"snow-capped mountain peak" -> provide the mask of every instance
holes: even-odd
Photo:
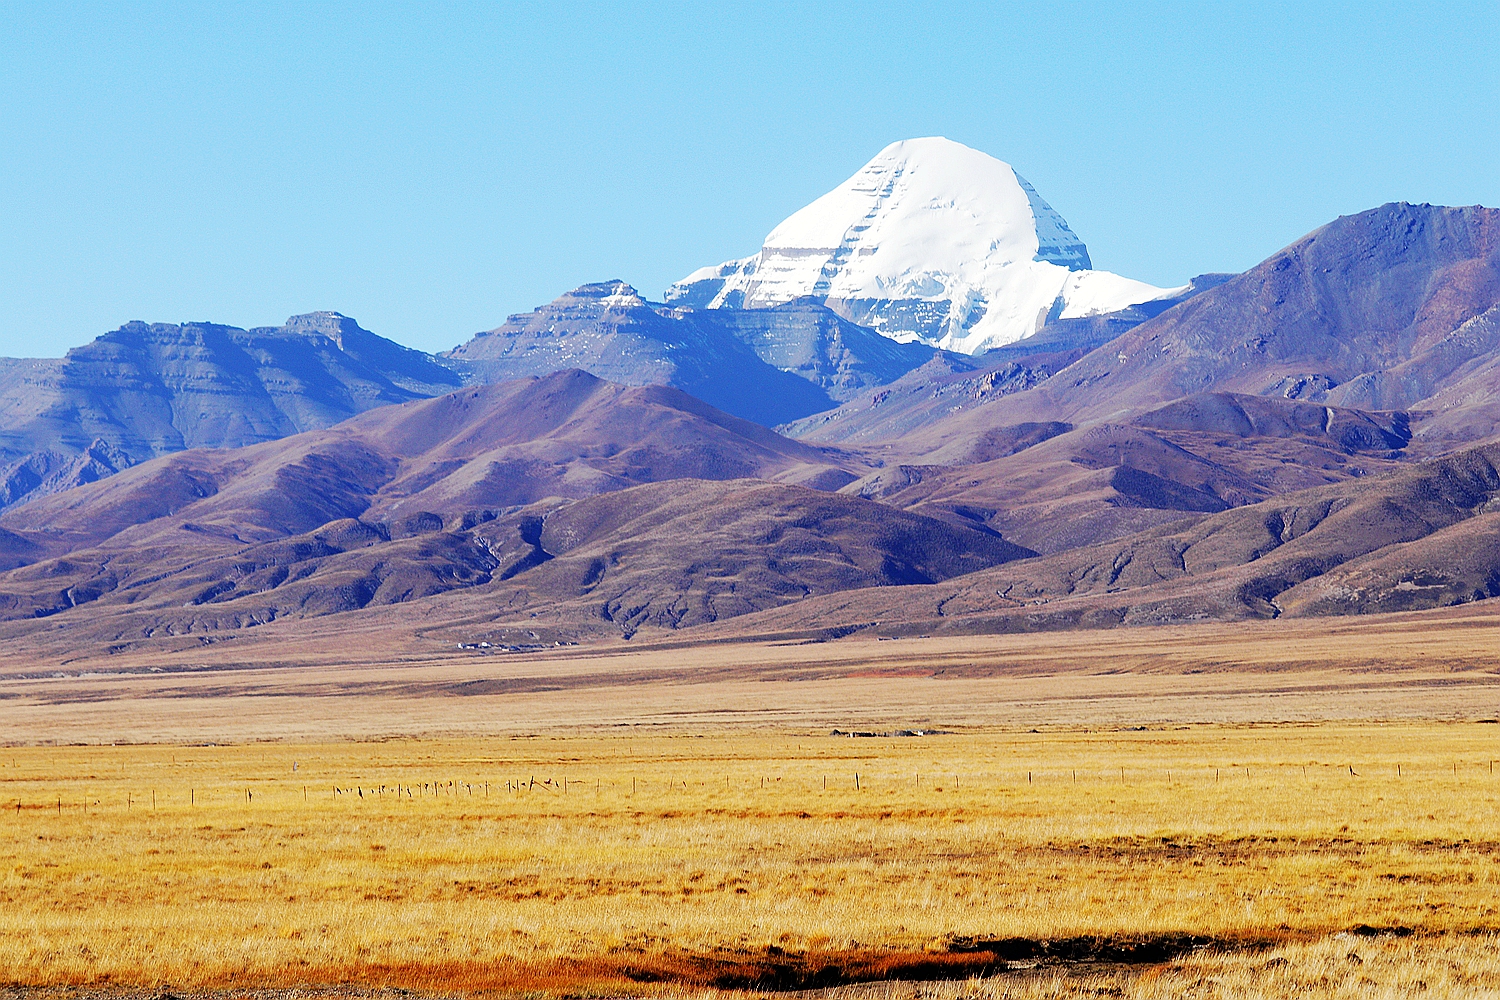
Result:
[[[855,321],[900,341],[919,340],[946,349],[975,353],[1023,338],[1037,330],[1046,319],[1111,311],[1171,292],[1105,272],[1093,272],[1087,250],[1064,221],[1009,164],[953,141],[933,136],[892,143],[844,183],[787,218],[770,233],[755,256],[698,270],[666,290],[667,302],[695,308],[760,308],[812,295]]]

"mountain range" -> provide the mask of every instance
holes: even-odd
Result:
[[[827,409],[864,389],[885,384],[930,360],[936,352],[920,344],[900,344],[848,321],[823,306],[803,300],[766,309],[702,312],[674,309],[647,301],[623,281],[585,285],[530,313],[510,317],[507,323],[445,353],[440,359],[473,380],[490,382],[578,367],[622,384],[670,384],[725,410],[766,425],[774,425]]]
[[[276,328],[131,323],[57,360],[0,360],[0,637],[36,650],[216,644],[335,615],[353,624],[377,614],[432,641],[492,649],[680,635],[709,641],[755,635],[934,634],[1407,610],[1500,597],[1500,212],[1396,203],[1330,222],[1240,275],[1204,275],[1176,289],[1155,289],[1096,271],[1068,225],[1009,166],[942,139],[891,146],[848,183],[779,226],[756,257],[692,275],[654,303],[620,280],[587,284],[435,357],[398,346],[336,313],[309,313]],[[997,320],[1039,295],[1047,300],[1021,328]]]
[[[194,450],[148,462],[110,478],[18,506],[1,517],[0,615],[31,631],[61,627],[110,643],[162,635],[218,633],[277,621],[402,602],[460,589],[480,588],[485,603],[502,599],[513,611],[570,600],[604,601],[590,616],[634,630],[644,620],[694,623],[849,586],[928,582],[1031,554],[991,533],[830,491],[865,469],[858,456],[795,442],[666,387],[623,387],[571,369],[370,411],[335,427],[238,449]]]
[[[428,355],[372,334],[347,317],[330,311],[292,317],[284,326],[244,329],[210,323],[158,324],[131,322],[58,359],[0,359],[0,508],[97,480],[154,457],[196,447],[238,447],[330,425],[368,409],[454,391],[463,381]]]

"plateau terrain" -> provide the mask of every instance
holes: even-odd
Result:
[[[1010,5],[203,4],[0,4],[0,207],[0,485],[0,1000],[1500,1000],[1500,69],[1500,6]]]
[[[621,281],[586,286],[434,359],[384,341],[335,313],[313,314],[273,330],[132,325],[66,357],[45,384],[13,383],[14,446],[16,498],[0,517],[0,634],[39,653],[219,643],[249,628],[287,630],[323,616],[390,618],[391,606],[419,608],[424,634],[509,649],[667,637],[708,643],[794,636],[962,634],[1415,611],[1500,597],[1500,414],[1488,381],[1500,366],[1500,217],[1494,210],[1393,204],[1332,222],[1239,276],[1209,276],[1161,298],[1088,318],[1060,316],[1033,335],[978,356],[890,338],[805,295],[779,304],[654,305]],[[110,449],[141,456],[90,471]],[[88,371],[108,386],[89,396]]]

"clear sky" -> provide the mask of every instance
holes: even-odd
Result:
[[[1204,271],[1244,269],[1327,220],[1393,200],[1500,205],[1500,3],[1024,3],[362,4],[68,4],[0,3],[0,355],[54,356],[130,319],[272,325],[299,311],[338,309],[376,332],[427,350],[442,350],[585,281],[622,277],[655,299],[669,282],[699,266],[750,254],[780,219],[840,182],[892,140],[941,134],[1012,162],[1087,243],[1096,266],[1164,285]]]

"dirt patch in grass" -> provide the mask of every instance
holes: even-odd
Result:
[[[365,968],[349,977],[354,981],[390,984],[421,992],[451,990],[509,993],[535,991],[562,996],[658,992],[662,988],[785,993],[882,982],[939,982],[969,980],[1043,968],[1074,969],[1162,964],[1196,952],[1251,952],[1274,945],[1270,941],[1221,939],[1183,934],[1129,936],[1083,936],[1046,940],[1013,937],[989,939],[956,939],[944,950],[859,949],[794,952],[771,946],[761,949],[699,953],[614,954],[587,959],[559,959],[543,962]]]
[[[1131,937],[1082,936],[1048,940],[1013,937],[990,939],[963,938],[952,942],[945,951],[857,950],[795,953],[772,947],[752,953],[704,955],[664,955],[620,964],[618,973],[637,982],[672,982],[693,986],[756,991],[796,991],[880,981],[936,981],[980,978],[1039,965],[1163,963],[1200,949],[1239,950],[1263,947],[1267,942],[1223,940],[1180,934]]]

